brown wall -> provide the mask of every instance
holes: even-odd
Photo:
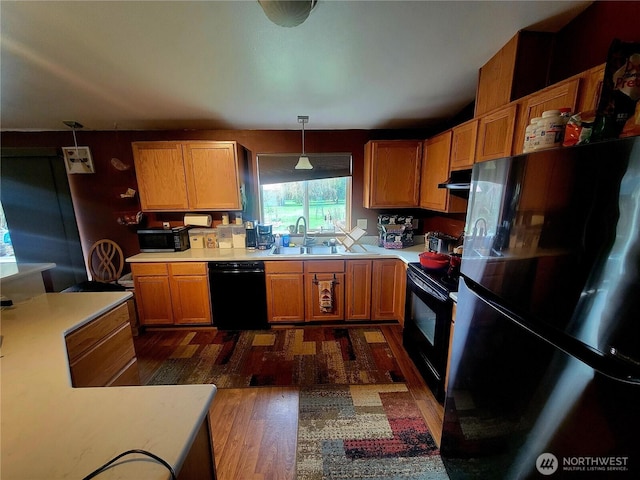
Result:
[[[217,130],[213,131],[131,131],[111,132],[77,131],[78,145],[90,146],[96,174],[68,175],[84,251],[88,251],[92,243],[101,238],[109,238],[121,245],[127,257],[139,252],[135,232],[137,227],[120,225],[116,220],[124,213],[134,213],[140,209],[138,197],[132,200],[119,198],[129,187],[138,190],[133,165],[131,143],[137,141],[170,140],[216,140],[236,141],[250,151],[250,162],[254,162],[256,153],[295,153],[301,150],[301,131],[287,131],[247,130],[243,131]],[[370,138],[405,138],[409,135],[415,138],[427,138],[428,132],[344,130],[332,131],[305,131],[305,149],[316,153],[329,152],[351,152],[353,156],[353,169],[352,220],[354,226],[357,218],[366,218],[368,222],[368,232],[373,235],[377,234],[377,211],[362,208],[364,145]],[[59,132],[1,132],[2,147],[60,147],[74,145],[71,131]],[[156,215],[147,215],[147,222],[152,225],[161,220],[170,222],[174,225],[182,224],[183,213]],[[132,167],[125,171],[116,170],[110,162],[113,157]],[[418,218],[429,217],[429,212],[402,210],[402,213],[411,213]],[[219,219],[220,212],[212,212],[214,219]]]
[[[596,1],[557,34],[551,68],[550,83],[554,83],[606,62],[609,47],[615,37],[626,42],[640,42],[640,1]]]

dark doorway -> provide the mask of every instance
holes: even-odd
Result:
[[[56,292],[87,279],[87,275],[66,171],[62,157],[54,149],[36,148],[16,149],[2,149],[1,155],[0,186],[1,199],[17,262],[22,263],[55,263],[56,267],[49,271],[50,275],[47,290]]]

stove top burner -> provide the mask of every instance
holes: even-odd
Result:
[[[458,277],[449,277],[447,274],[449,268],[438,270],[426,269],[418,262],[409,262],[409,268],[420,276],[422,279],[433,287],[448,295],[449,292],[457,292],[458,288]]]

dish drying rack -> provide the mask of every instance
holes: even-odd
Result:
[[[337,225],[336,224],[336,228],[346,236],[343,238],[336,238],[337,242],[344,247],[346,252],[354,252],[353,248],[357,246],[366,252],[366,248],[360,243],[360,239],[366,234],[366,231],[361,228],[357,226],[348,232]]]

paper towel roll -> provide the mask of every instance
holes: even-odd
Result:
[[[184,225],[186,226],[190,225],[197,226],[211,227],[212,219],[211,215],[199,214],[189,214],[184,216]]]

